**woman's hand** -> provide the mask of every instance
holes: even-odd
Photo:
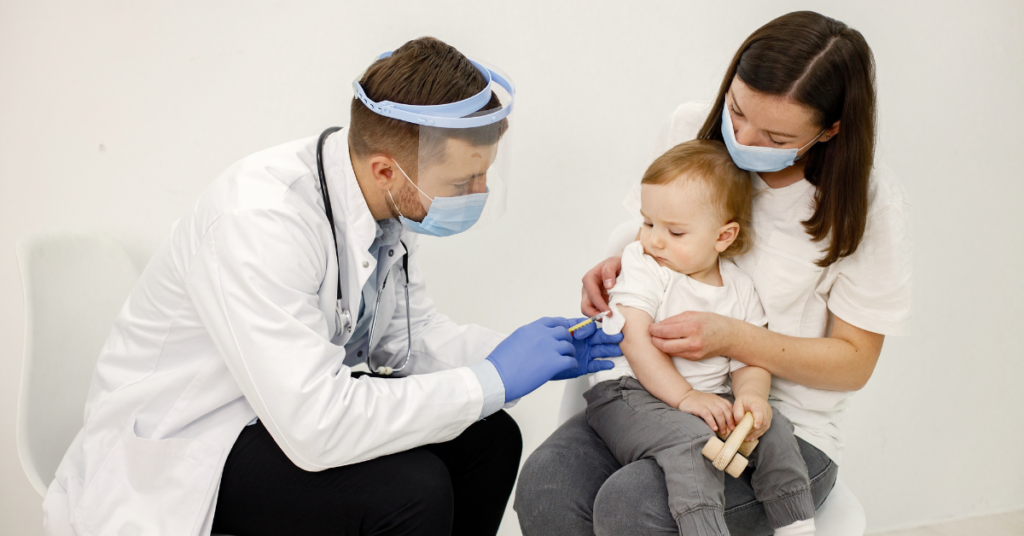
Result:
[[[754,427],[745,440],[750,441],[759,438],[769,429],[773,414],[771,407],[765,398],[758,396],[749,394],[737,396],[733,404],[733,417],[738,423],[748,411],[752,413],[754,420]]]
[[[714,432],[732,430],[735,426],[735,422],[733,417],[732,404],[727,400],[717,395],[699,391],[691,388],[683,397],[678,406],[679,410],[695,415],[703,419]]]
[[[621,257],[615,255],[603,261],[585,274],[582,280],[583,284],[581,310],[585,316],[590,317],[602,312],[608,312],[611,317],[610,309],[608,305],[608,290],[614,287],[617,276],[621,270]]]
[[[649,329],[654,346],[668,355],[694,361],[728,354],[727,348],[735,336],[731,333],[732,325],[736,320],[713,313],[688,311],[674,316],[652,325]]]

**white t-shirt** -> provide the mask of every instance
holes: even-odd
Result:
[[[856,252],[823,269],[814,263],[823,256],[823,245],[813,242],[801,224],[813,215],[815,187],[805,179],[784,188],[772,189],[755,173],[751,173],[755,194],[751,207],[755,241],[751,250],[735,259],[736,264],[751,277],[767,316],[769,330],[788,335],[820,339],[831,334],[832,314],[861,329],[885,335],[902,335],[908,333],[911,316],[911,249],[909,227],[909,207],[899,181],[888,167],[876,163],[869,180],[868,216],[864,236]],[[821,450],[839,463],[844,442],[843,434],[839,428],[852,393],[813,389],[773,376],[770,402],[794,423],[796,435]],[[674,111],[656,149],[658,155],[675,145],[695,138],[710,111],[710,103],[685,103]],[[638,184],[623,202],[634,218],[639,218],[640,198]]]
[[[644,253],[641,243],[637,240],[626,247],[622,255],[622,269],[610,294],[609,303],[615,314],[603,321],[604,332],[614,335],[622,331],[625,320],[617,306],[632,307],[646,312],[657,322],[686,311],[712,312],[745,321],[764,327],[767,320],[751,279],[729,259],[719,259],[719,265],[723,286],[712,286],[658,264],[655,259]],[[674,366],[695,390],[719,394],[730,392],[729,372],[745,366],[742,362],[720,356],[694,362],[679,358],[673,358]],[[616,365],[613,369],[596,373],[591,378],[592,384],[625,376],[635,376],[625,357],[609,358]]]

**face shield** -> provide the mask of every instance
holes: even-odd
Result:
[[[356,97],[377,114],[419,125],[419,134],[416,161],[395,161],[400,172],[412,183],[404,191],[415,196],[426,211],[426,217],[409,219],[403,213],[402,221],[412,231],[437,236],[448,236],[472,228],[477,229],[497,219],[505,212],[509,177],[509,152],[511,144],[511,113],[516,89],[508,77],[495,68],[470,59],[487,81],[485,88],[474,96],[450,104],[417,106],[384,101],[375,102],[367,98],[357,81],[353,83]],[[388,57],[391,53],[384,53],[380,58]]]

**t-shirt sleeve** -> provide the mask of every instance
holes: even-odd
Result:
[[[695,139],[703,125],[711,108],[711,102],[692,101],[681,104],[669,115],[668,119],[663,125],[656,139],[651,161],[662,155],[669,149],[681,143]],[[638,222],[642,220],[640,213],[640,185],[638,181],[624,199],[623,204],[628,213]]]
[[[628,245],[623,252],[621,270],[615,285],[609,292],[609,304],[615,314],[603,321],[604,332],[611,334],[620,333],[625,320],[617,306],[627,306],[647,312],[654,319],[662,301],[670,277],[665,269],[660,266],[651,258],[644,254],[640,242],[636,241]]]
[[[760,327],[766,327],[768,322],[765,311],[758,295],[754,289],[753,285],[751,282],[749,295],[747,301],[744,321]]]
[[[659,141],[662,145],[659,155],[678,144],[695,139],[703,126],[711,109],[711,102],[691,101],[678,106],[671,115],[663,138],[659,136]]]
[[[741,296],[744,313],[742,320],[760,327],[766,327],[768,322],[766,314],[760,299],[755,289],[753,282],[747,275],[737,268],[738,276],[746,278],[742,286]],[[745,364],[735,359],[730,359],[730,372],[745,367]]]
[[[909,216],[910,208],[903,197],[898,183],[888,170],[883,170],[889,175],[875,185],[878,204],[873,206],[868,216],[864,236],[855,253],[839,261],[837,265],[838,275],[830,291],[827,306],[833,314],[858,328],[885,335],[904,335],[908,333],[911,317],[911,290],[912,276]]]

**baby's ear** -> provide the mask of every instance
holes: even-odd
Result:
[[[739,236],[740,228],[739,224],[736,222],[730,222],[720,227],[718,237],[714,248],[720,253],[722,253],[728,249],[737,238]]]

